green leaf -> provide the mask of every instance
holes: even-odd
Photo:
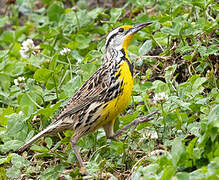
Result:
[[[146,54],[151,50],[152,46],[152,40],[146,40],[139,50],[138,51],[139,55],[142,56]]]
[[[189,180],[190,178],[189,177],[189,173],[185,172],[179,172],[176,174],[177,180]]]
[[[58,166],[48,168],[41,173],[40,178],[41,179],[43,180],[46,179],[44,180],[49,179],[57,179],[59,178],[61,173],[62,173],[64,169],[64,165],[62,164],[61,164],[57,165]]]
[[[25,140],[25,142],[29,141],[34,135],[34,131],[32,129],[27,135],[24,140]]]
[[[120,121],[121,121],[123,126],[127,125],[128,124],[138,117],[138,111],[136,111],[132,114],[130,114],[120,117]]]
[[[212,127],[216,127],[219,128],[219,105],[218,105],[214,107],[211,111],[208,116],[208,124],[212,126]]]
[[[110,22],[114,23],[118,20],[122,13],[122,8],[113,8],[112,10],[111,8],[110,15],[111,15]]]
[[[21,96],[19,102],[20,107],[22,112],[26,115],[27,115],[27,116],[32,114],[36,109],[36,102],[37,104],[36,100],[38,96],[36,95],[38,94],[32,93],[27,93],[22,95]]]
[[[22,168],[29,165],[29,162],[28,161],[24,159],[25,158],[17,154],[13,154],[11,161],[14,166],[18,168]]]
[[[3,110],[3,111],[0,115],[0,125],[5,126],[7,125],[8,121],[9,118],[5,116],[12,114],[13,112],[14,114],[14,112],[13,108],[9,106],[10,107],[8,107],[4,109]]]
[[[7,172],[5,168],[0,168],[0,179],[3,180],[8,180],[10,179],[6,176]]]
[[[148,80],[152,77],[153,73],[152,69],[150,68],[149,67],[146,71],[146,77]],[[151,84],[151,83],[150,82],[150,84]]]
[[[65,11],[63,7],[61,7],[60,3],[55,2],[49,6],[47,10],[48,16],[50,21],[57,21],[55,22],[59,21],[59,20],[64,13],[64,11]]]
[[[218,53],[219,51],[219,47],[216,45],[212,45],[208,47],[207,52],[209,54],[215,54],[215,56],[217,52]]]
[[[91,38],[87,36],[85,36],[82,34],[78,34],[75,39],[80,45],[79,44],[78,49],[83,49],[88,48],[91,41]]]
[[[76,62],[80,62],[78,63],[82,62],[83,58],[79,53],[77,50],[72,50],[71,52],[71,56],[76,60],[78,61]],[[90,50],[90,52],[91,52],[91,51]]]
[[[53,71],[55,70],[57,64],[57,60],[58,56],[56,53],[52,58],[49,64],[49,69]]]
[[[38,69],[35,73],[34,75],[34,79],[39,82],[46,83],[50,76],[52,72],[50,70],[43,68],[42,69]]]
[[[15,35],[14,31],[3,31],[3,32],[0,36],[0,40],[7,43],[11,43],[14,42],[15,36]]]
[[[2,145],[0,145],[0,152],[9,152],[11,150],[16,150],[20,147],[21,147],[22,144],[23,146],[23,142],[18,140],[9,140]]]
[[[161,29],[161,33],[162,32],[166,34],[169,34],[174,36],[177,35],[175,31],[176,30],[168,27],[164,27]]]
[[[163,174],[162,172],[162,177],[159,179],[164,180],[172,179],[172,178],[174,175],[176,171],[176,167],[170,166],[166,166],[168,167],[165,167]]]
[[[39,158],[55,158],[56,157],[54,153],[47,152],[43,152],[41,153],[40,151],[38,154],[37,152],[34,156],[34,157]]]
[[[76,76],[67,83],[66,84],[62,86],[62,91],[63,89],[67,97],[69,97],[69,98],[73,96],[78,89],[80,88],[81,84],[81,80],[80,76]]]
[[[19,76],[23,74],[25,66],[26,66],[26,63],[20,62],[16,62],[18,63],[8,63],[4,70],[10,72],[8,73],[12,76]]]
[[[110,17],[110,22],[114,23],[118,20],[122,13],[122,8],[114,8],[110,11],[111,19]]]
[[[97,173],[100,167],[99,167],[97,162],[95,161],[89,161],[89,162],[86,166],[86,168],[90,174],[94,174]]]
[[[51,168],[46,168],[42,173],[41,172],[40,179],[44,180],[51,179],[52,174],[54,173],[53,168],[54,167],[49,167]]]
[[[214,141],[218,135],[219,131],[219,105],[218,105],[216,106],[215,106],[209,114],[208,117],[208,132],[210,135],[212,141]]]
[[[155,178],[157,173],[158,173],[159,168],[159,164],[155,163],[156,164],[151,164],[144,167],[143,165],[136,169],[134,173],[131,175],[131,179],[134,180],[145,179],[149,180],[153,180],[157,179]]]
[[[203,83],[207,81],[208,80],[204,77],[200,77],[196,79],[192,87],[194,89],[198,89]]]
[[[59,102],[53,105],[49,105],[46,107],[42,109],[38,110],[38,112],[37,113],[42,115],[46,117],[47,118],[48,118],[54,114],[60,106],[61,104],[61,102]]]
[[[173,65],[168,67],[165,69],[165,78],[166,82],[171,82],[171,80],[173,77],[174,72],[176,71],[177,65]]]
[[[63,164],[59,164],[55,166],[53,172],[52,179],[58,179],[63,171],[65,167],[64,166]]]
[[[17,133],[21,130],[23,129],[24,125],[24,116],[19,114],[14,113],[7,116],[9,118],[7,126],[8,133],[11,134]]]
[[[9,23],[9,19],[8,16],[2,16],[4,17],[0,17],[0,28],[4,26],[5,24]]]
[[[101,8],[97,8],[93,9],[88,12],[88,16],[92,18],[92,19],[96,19],[98,15],[102,12],[103,12],[103,9]]]
[[[125,152],[124,143],[122,142],[111,141],[110,147],[118,153],[116,154],[121,154]]]
[[[217,157],[215,157],[207,166],[203,166],[200,168],[190,173],[190,178],[188,179],[200,180],[198,179],[209,180],[217,180],[218,178],[218,172],[219,162],[219,158]]]
[[[189,142],[189,144],[186,149],[187,154],[188,152],[189,158],[193,159],[194,157],[194,149],[196,142],[198,138],[197,137],[193,139]]]
[[[18,167],[13,166],[7,170],[7,176],[10,178],[19,178],[19,177],[21,173],[20,169],[16,168]]]
[[[189,55],[185,55],[181,57],[185,60],[192,61],[193,56]]]
[[[85,81],[86,80],[94,73],[96,69],[96,65],[92,64],[88,63],[90,64],[83,64],[81,65],[81,69],[83,72],[83,80]]]
[[[187,45],[182,47],[179,49],[182,53],[185,53],[189,51],[193,51],[194,49],[191,47]]]
[[[0,72],[0,88],[2,88],[5,92],[9,91],[9,88],[11,84],[10,82],[10,78],[7,74],[3,73]]]
[[[33,145],[30,149],[33,151],[44,153],[50,152],[49,151],[46,147],[35,145]]]
[[[202,10],[204,8],[205,4],[205,2],[197,0],[192,0],[191,3],[195,6],[197,6],[201,8]]]
[[[10,50],[0,50],[0,59],[7,55],[9,51]]]
[[[155,93],[164,92],[166,92],[168,95],[169,89],[169,88],[167,84],[159,80],[155,80],[153,83],[153,86],[150,88],[155,90]]]
[[[199,54],[200,52],[201,57],[203,57],[208,56],[207,52],[207,48],[204,46],[199,46],[198,49]]]
[[[0,165],[5,163],[9,163],[11,159],[11,156],[8,156],[4,158],[0,158]],[[1,176],[0,176],[1,177]],[[1,178],[0,179],[1,179]]]
[[[181,156],[185,151],[184,145],[183,144],[181,138],[177,137],[178,138],[175,138],[173,142],[171,151],[172,157],[173,166],[177,166],[178,161],[180,160]]]
[[[49,149],[51,148],[53,142],[51,138],[49,137],[48,136],[45,140],[46,144]]]
[[[207,78],[203,77],[198,77],[194,82],[192,86],[192,92],[191,92],[193,96],[195,96],[203,92],[204,88],[202,85],[203,83],[207,81]]]
[[[26,116],[14,113],[7,116],[9,118],[6,131],[4,134],[1,134],[1,137],[5,143],[4,145],[0,145],[1,147],[1,151],[9,151],[11,147],[12,148],[15,149],[22,145],[22,141],[24,140],[24,136],[26,136],[27,131],[27,127],[25,123],[27,117],[24,117]]]

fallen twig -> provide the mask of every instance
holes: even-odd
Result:
[[[117,137],[118,136],[128,129],[132,126],[134,126],[134,128],[136,128],[138,124],[149,121],[155,118],[151,117],[153,115],[159,112],[158,111],[158,110],[153,112],[152,113],[147,115],[147,116],[140,117],[136,119],[127,125],[123,128],[117,131],[112,137],[113,138]]]
[[[140,57],[136,57],[136,59],[143,58],[154,58],[164,60],[168,60],[172,58],[171,56],[138,56]]]

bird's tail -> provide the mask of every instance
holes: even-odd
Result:
[[[34,142],[38,140],[39,138],[44,137],[51,134],[55,132],[57,132],[57,130],[58,130],[61,123],[61,121],[57,121],[56,123],[53,123],[47,127],[47,128],[40,132],[31,139],[18,149],[19,153],[20,152],[24,151],[27,147],[31,146]]]

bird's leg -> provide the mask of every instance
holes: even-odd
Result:
[[[103,126],[107,139],[112,139],[117,141],[117,140],[114,136],[114,132],[113,127],[114,129],[114,124],[115,120],[111,120],[113,121],[110,121],[106,124]]]
[[[79,152],[76,145],[77,143],[78,142],[74,140],[74,136],[73,136],[70,141],[71,145],[71,146],[73,150],[80,165],[80,170],[82,175],[88,175],[88,172],[87,174],[86,169],[83,163],[83,161]]]

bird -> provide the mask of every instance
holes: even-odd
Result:
[[[127,49],[133,36],[144,27],[150,25],[151,21],[134,25],[122,25],[109,32],[106,38],[104,59],[102,64],[84,84],[79,89],[62,109],[51,124],[28,141],[17,150],[22,152],[40,138],[61,132],[67,130],[73,130],[74,132],[70,140],[71,147],[75,154],[80,166],[81,174],[86,174],[85,166],[81,156],[76,146],[79,139],[84,136],[102,127],[103,127],[107,138],[112,138],[114,134],[114,130],[113,129],[116,118],[125,108],[129,104],[133,86],[133,65],[127,54]]]

